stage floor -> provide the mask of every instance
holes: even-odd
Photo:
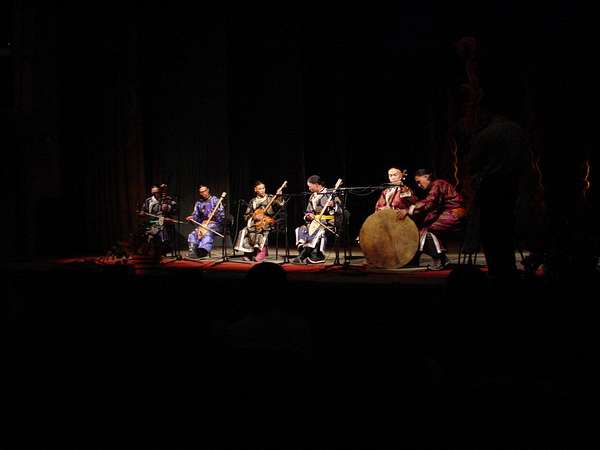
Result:
[[[270,254],[264,261],[281,265],[287,273],[288,282],[301,284],[324,283],[346,284],[350,285],[363,284],[397,284],[443,286],[452,270],[459,266],[458,253],[454,251],[448,252],[449,263],[446,269],[438,271],[430,271],[427,266],[431,263],[431,258],[422,254],[419,267],[407,267],[396,269],[386,269],[371,267],[360,249],[356,247],[345,253],[341,250],[337,258],[334,250],[327,250],[325,264],[295,264],[290,261],[297,256],[296,252],[290,253],[289,258],[285,258],[285,248],[270,249]],[[229,280],[236,284],[244,279],[248,270],[259,263],[243,261],[243,254],[228,249],[224,258],[221,251],[213,251],[211,257],[200,259],[187,258],[187,252],[182,250],[179,257],[163,257],[159,262],[141,258],[133,258],[121,259],[108,256],[87,256],[8,263],[9,270],[42,272],[60,269],[86,270],[93,272],[115,269],[126,269],[138,276],[167,276],[193,272],[202,273],[205,281],[225,282]],[[483,272],[487,271],[484,255],[477,255],[472,261],[472,265]],[[536,275],[543,275],[543,269],[539,269]],[[521,255],[516,253],[517,262],[521,260]],[[520,262],[516,266],[522,270]]]

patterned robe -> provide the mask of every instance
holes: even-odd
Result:
[[[251,219],[257,209],[266,207],[273,197],[273,195],[266,195],[263,197],[254,197],[249,203],[244,215],[244,219],[247,224],[240,232],[234,249],[246,253],[252,253],[255,249],[262,250],[267,243],[270,227],[268,226],[262,229],[257,229]],[[276,214],[276,210],[283,204],[283,197],[279,195],[266,212],[267,216],[272,217]]]
[[[195,203],[194,210],[192,216],[196,222],[201,223],[208,218],[219,201],[217,197],[211,196],[206,200],[200,200]],[[192,245],[210,252],[213,246],[215,234],[209,231],[200,238],[195,230],[188,235],[188,242]],[[211,221],[208,226],[209,228],[221,233],[223,232],[224,210],[222,203],[213,216]]]
[[[409,187],[400,185],[398,186],[390,187],[382,191],[381,195],[375,206],[375,211],[386,208],[387,205],[393,209],[409,209],[410,206],[416,202],[416,198]]]
[[[296,245],[313,248],[317,248],[322,252],[324,251],[326,242],[331,233],[322,226],[319,226],[311,235],[309,231],[311,221],[307,218],[308,214],[312,214],[316,216],[322,213],[326,216],[333,216],[333,219],[329,218],[320,221],[325,225],[334,230],[339,226],[343,217],[343,213],[340,200],[334,195],[332,199],[335,205],[331,207],[325,207],[329,199],[331,194],[327,194],[325,187],[318,193],[312,193],[308,202],[304,217],[306,224],[296,228]]]
[[[142,206],[142,210],[143,212],[159,216],[172,217],[176,210],[176,202],[169,196],[162,196],[158,199],[153,195],[145,200]],[[149,220],[148,220],[145,232],[148,238],[148,242],[154,238],[159,238],[163,243],[167,243],[169,240],[169,234],[173,232],[172,225],[165,221],[163,225],[159,225],[159,219],[147,216]],[[166,207],[163,209],[163,205]]]

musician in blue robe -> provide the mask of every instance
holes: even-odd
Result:
[[[192,214],[185,219],[188,221],[193,221],[201,224],[210,217],[213,210],[215,210],[210,222],[206,226],[210,229],[222,234],[223,233],[224,209],[218,198],[210,194],[210,190],[207,186],[201,185],[198,190],[200,198],[195,204],[194,209]],[[215,233],[209,231],[199,226],[188,235],[189,252],[188,256],[191,258],[205,258],[213,248]]]

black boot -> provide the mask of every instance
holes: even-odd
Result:
[[[430,232],[428,233],[423,248],[423,252],[428,255],[433,259],[432,264],[428,266],[429,270],[443,270],[448,263],[448,259],[444,248],[441,252],[438,252],[436,246]]]
[[[419,251],[417,251],[415,255],[405,266],[406,267],[419,267],[420,265],[420,260],[421,252]]]
[[[309,263],[313,264],[317,264],[324,263],[326,258],[325,257],[325,256],[319,249],[315,248],[313,252],[309,255],[308,259],[307,259]]]
[[[197,251],[197,247],[193,244],[189,244],[189,248],[188,257],[193,259],[197,259],[198,257]]]
[[[303,246],[304,247],[299,247],[299,251],[300,251],[299,255],[291,261],[292,263],[301,264],[305,264],[307,260],[313,249],[309,247]]]
[[[448,259],[445,252],[441,252],[443,253],[438,253],[433,259],[432,263],[429,267],[428,265],[429,270],[438,271],[438,270],[442,270],[446,267],[448,263]]]

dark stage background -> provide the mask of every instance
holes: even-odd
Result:
[[[525,8],[516,2],[496,2],[476,7],[431,4],[363,9],[238,6],[226,10],[204,5],[192,8],[176,3],[157,6],[102,3],[85,4],[12,0],[2,12],[1,40],[3,183],[10,188],[3,202],[10,220],[3,222],[3,254],[13,257],[102,254],[136,227],[136,209],[155,183],[167,183],[172,193],[179,196],[184,215],[191,211],[199,183],[207,184],[215,195],[227,191],[232,214],[239,199],[250,199],[254,179],[264,180],[272,191],[287,179],[290,193],[304,192],[306,176],[319,173],[331,185],[340,177],[347,186],[365,186],[387,181],[386,170],[395,164],[410,171],[431,165],[442,178],[455,179],[450,139],[460,118],[456,105],[460,84],[466,81],[465,65],[453,45],[464,36],[475,36],[481,48],[482,89],[499,90],[511,104],[514,118],[531,132],[535,155],[540,158],[548,205],[555,218],[569,217],[568,230],[589,222],[589,210],[593,205],[596,133],[593,111],[597,108],[598,73],[593,64],[592,15],[571,1]],[[378,192],[365,197],[349,197],[352,236],[372,210]],[[298,225],[305,199],[297,198],[290,205],[290,227]],[[465,148],[458,148],[458,181],[464,183],[462,168]],[[583,196],[587,168],[591,185]]]

